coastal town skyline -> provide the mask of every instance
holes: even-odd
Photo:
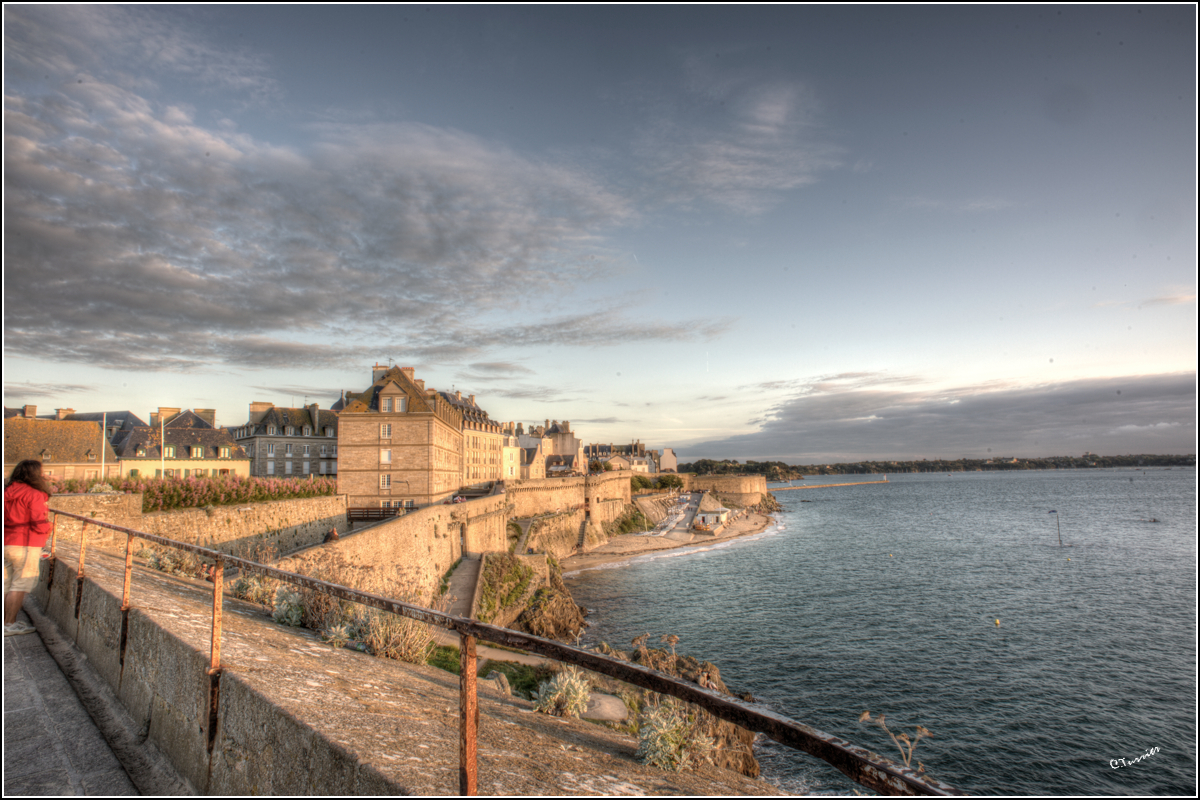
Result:
[[[30,6],[6,5],[5,406],[146,412],[160,405],[216,409],[220,425],[243,424],[250,401],[331,406],[345,390],[362,391],[376,362],[415,367],[437,390],[475,395],[494,421],[570,420],[584,440],[675,448],[681,461],[729,457],[809,463],[878,459],[1196,452],[1196,68],[1195,7],[615,9]]]

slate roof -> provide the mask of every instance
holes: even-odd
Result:
[[[471,422],[480,423],[490,426],[499,427],[500,423],[491,420],[489,414],[469,399],[459,399],[453,394],[445,392],[438,392],[442,397],[461,413],[464,422]]]
[[[167,422],[162,432],[166,439],[166,444],[176,446],[175,461],[190,459],[190,447],[199,446],[204,448],[202,457],[212,459],[220,458],[220,447],[230,447],[230,460],[245,460],[249,458],[241,446],[236,443],[228,430],[215,428],[189,409]],[[162,459],[160,428],[155,426],[139,426],[127,431],[122,431],[114,439],[114,447],[120,459]],[[138,447],[144,448],[144,454],[138,455]]]
[[[13,418],[4,420],[4,464],[15,464],[24,459],[42,459],[43,453],[48,453],[50,457],[46,464],[100,464],[102,460],[114,464],[118,459],[112,446],[105,438],[98,422]]]
[[[254,425],[251,435],[266,435],[268,426],[273,424],[277,429],[277,435],[282,435],[286,426],[292,426],[295,430],[295,435],[302,435],[304,426],[313,426],[312,415],[308,408],[274,407],[264,415],[262,420]],[[314,428],[312,432],[314,436],[323,436],[324,427],[332,427],[336,434],[338,427],[338,415],[336,411],[318,409],[318,423]]]
[[[146,426],[146,423],[130,411],[126,411],[76,413],[65,416],[63,420],[72,421],[86,421],[106,424],[109,429],[115,428],[120,431],[128,431],[135,427]]]
[[[357,393],[350,391],[333,406],[333,410],[352,413],[379,412],[379,391],[390,382],[395,382],[405,391],[409,398],[408,405],[408,412],[431,412],[435,410],[425,392],[404,374],[399,367],[392,367],[363,392]]]

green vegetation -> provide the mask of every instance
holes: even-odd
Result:
[[[683,488],[684,483],[682,478],[677,474],[672,474],[668,473],[659,475],[656,479],[656,487],[660,489],[679,489]]]
[[[477,618],[482,622],[491,623],[503,609],[513,606],[523,597],[536,573],[519,558],[510,554],[488,554],[485,559],[482,576],[482,586]]]
[[[108,478],[106,484],[98,478],[84,479],[72,479],[50,478],[52,494],[93,492],[99,486],[109,486],[111,491],[118,493],[142,493],[143,512],[165,511],[189,508],[197,508],[336,495],[336,478],[314,477],[306,479],[261,478],[227,475],[212,477],[160,478],[134,477]]]
[[[539,685],[534,698],[534,707],[536,711],[562,717],[580,717],[587,709],[591,694],[589,684],[579,669],[573,666],[568,666],[548,680]]]
[[[642,716],[638,733],[639,743],[635,756],[640,763],[666,770],[681,771],[686,767],[705,763],[715,746],[714,740],[704,733],[697,713],[686,704],[677,701],[673,698],[666,698],[663,703]]]
[[[631,489],[636,492],[654,488],[654,482],[647,476],[640,474],[634,474],[631,478]]]
[[[441,578],[439,589],[439,595],[445,595],[448,589],[451,576],[461,563],[463,559],[460,556]]]
[[[605,525],[606,531],[612,526],[613,532],[609,535],[618,535],[648,530],[653,527],[649,520],[635,507],[616,520]]]
[[[1139,455],[1105,456],[1086,454],[1082,456],[1059,456],[1025,459],[1007,456],[984,459],[881,461],[871,461],[818,465],[791,465],[778,461],[757,462],[752,459],[740,464],[737,460],[716,461],[707,459],[680,465],[679,471],[705,475],[762,474],[770,481],[794,480],[806,475],[867,474],[1013,470],[1054,469],[1080,469],[1126,467],[1196,467],[1196,455]]]
[[[460,675],[460,651],[458,647],[450,645],[443,646],[435,646],[432,650],[426,663],[438,668],[456,675]]]

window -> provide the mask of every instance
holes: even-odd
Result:
[[[306,475],[310,474],[310,462],[305,460],[302,464],[302,474]]]
[[[396,398],[395,409],[398,412],[402,412],[406,411],[407,407],[407,397],[400,397]]]
[[[321,461],[323,462],[319,462],[319,474],[322,475],[326,474],[326,462]]]
[[[310,454],[310,445],[305,444],[304,446],[303,444],[303,453],[306,457]]]
[[[391,474],[380,475],[380,489],[390,489],[391,483]]]
[[[268,435],[276,435],[276,430],[277,432],[276,426],[271,425],[267,427],[267,431]]]
[[[292,475],[292,462],[288,461],[285,464],[285,474]]]
[[[169,445],[164,448],[164,456],[167,458],[175,458],[175,446]],[[167,473],[170,474],[170,471]]]
[[[393,398],[383,398],[381,401],[381,412],[388,413],[392,412],[393,402]]]
[[[275,456],[275,443],[267,443],[267,456]]]
[[[271,475],[275,474],[275,462],[268,461],[266,465],[267,467],[267,475]]]
[[[391,438],[391,424],[381,424],[380,429],[380,437],[386,439]]]
[[[392,452],[389,448],[388,450],[380,450],[380,464],[390,464],[392,459]]]
[[[292,455],[292,450],[293,446],[290,442],[285,445],[285,455],[289,457]]]
[[[139,476],[139,470],[135,469],[131,469],[128,474],[130,478],[135,478]]]
[[[196,458],[203,457],[204,453],[204,448],[201,446],[192,446],[191,449],[191,457]]]
[[[312,431],[311,427],[309,426],[304,426],[303,431],[303,435],[306,436],[310,436]]]
[[[99,470],[85,470],[85,479],[95,479],[99,477]]]
[[[230,458],[231,454],[231,447],[220,447],[220,454],[221,458]]]
[[[142,446],[138,446],[136,449],[136,456],[140,457],[144,457],[146,454],[146,449]]]
[[[326,455],[327,453],[327,446],[325,445],[321,445],[320,452],[321,455]]]
[[[90,462],[96,462],[96,454],[92,451],[89,450],[86,454],[87,460]]]
[[[284,434],[289,436],[294,435],[294,426],[285,426]]]
[[[334,437],[334,428],[326,426],[325,429],[325,433],[326,437]]]

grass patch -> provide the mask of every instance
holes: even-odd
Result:
[[[460,652],[459,647],[448,645],[446,646],[435,646],[429,657],[427,664],[428,664],[456,675],[460,675]]]
[[[540,684],[551,679],[555,673],[552,669],[544,665],[531,665],[510,661],[489,660],[484,660],[479,669],[478,676],[483,677],[495,671],[505,674],[513,694],[528,699],[532,699],[536,693]]]

